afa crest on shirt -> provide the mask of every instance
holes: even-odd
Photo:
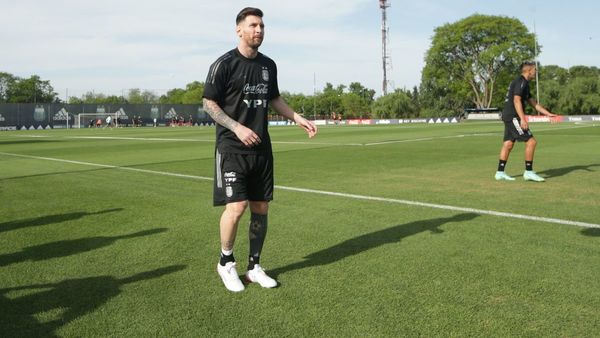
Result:
[[[267,68],[263,67],[262,70],[262,79],[265,81],[269,81],[269,72]]]

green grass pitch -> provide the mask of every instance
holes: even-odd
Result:
[[[212,207],[214,129],[206,127],[16,131],[0,133],[0,336],[21,336],[221,337],[232,336],[307,337],[461,336],[496,337],[517,336],[599,336],[600,327],[600,231],[600,179],[600,126],[589,124],[532,124],[532,129],[539,143],[533,168],[548,181],[543,183],[523,182],[523,144],[516,144],[506,170],[518,180],[498,183],[493,179],[502,140],[501,122],[446,125],[353,126],[320,127],[319,135],[310,141],[298,127],[272,127],[276,182],[275,199],[270,205],[269,231],[260,263],[281,283],[277,289],[263,289],[253,284],[237,295],[225,290],[215,270],[219,252],[218,219],[222,209]],[[245,215],[240,224],[235,250],[240,274],[245,272],[249,216]],[[504,217],[477,211],[503,211]],[[588,223],[589,227],[575,226],[567,222]],[[552,218],[559,222],[543,221],[532,217]]]

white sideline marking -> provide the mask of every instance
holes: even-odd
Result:
[[[478,136],[493,136],[500,135],[500,133],[475,133],[471,134],[465,134],[446,136],[434,137],[424,138],[410,139],[396,140],[377,142],[363,144],[366,146],[370,146],[388,144],[400,143],[411,142],[428,141],[441,139],[445,139],[460,138]]]
[[[396,143],[413,142],[426,141],[440,139],[460,138],[470,136],[480,136],[499,135],[499,133],[477,133],[473,134],[468,134],[447,136],[426,138],[407,139],[387,141],[371,143],[331,143],[323,142],[301,141],[272,141],[271,144],[291,144],[314,145],[343,146],[368,146],[388,144]],[[170,141],[193,142],[214,142],[214,139],[207,140],[205,139],[191,139],[169,138],[153,138],[131,137],[98,136],[67,136],[66,139],[95,139],[118,140],[129,140],[152,141]]]
[[[600,224],[589,223],[552,218],[518,214],[488,210],[454,206],[414,201],[353,194],[326,191],[275,185],[275,188],[283,190],[316,194],[363,200],[375,201],[407,205],[446,210],[465,212],[502,217],[520,219],[565,225],[569,225],[590,228],[600,228]],[[9,153],[0,152],[0,155],[59,162],[90,166],[112,169],[116,169],[160,175],[206,181],[213,181],[213,178],[193,175],[189,175],[160,171],[110,165],[62,159]]]
[[[99,136],[68,136],[64,138],[71,139],[96,139],[119,140],[128,140],[151,141],[170,141],[193,142],[214,142],[214,139],[207,140],[203,139],[194,139],[172,138],[152,138],[130,137],[121,137]]]
[[[476,133],[474,134],[465,134],[448,136],[424,138],[407,139],[368,143],[332,143],[324,142],[302,141],[272,141],[271,144],[288,144],[311,145],[342,146],[370,146],[388,144],[409,142],[430,141],[430,140],[443,139],[460,138],[472,136],[480,136],[501,135],[498,133]],[[107,140],[122,140],[145,141],[164,141],[197,142],[214,142],[214,139],[172,138],[153,138],[131,137],[98,136],[66,136],[59,138],[74,139]],[[47,138],[51,136],[25,135],[14,135],[17,137],[42,137]]]
[[[183,138],[154,138],[132,137],[125,137],[103,136],[67,136],[63,137],[58,138],[75,139],[88,139],[95,140],[93,139],[104,140],[122,140],[145,141],[159,141],[192,142],[215,142],[215,139],[205,139]],[[271,144],[289,144],[316,145],[339,146],[362,146],[365,144],[355,143],[333,143],[321,142],[299,141],[272,141]],[[52,136],[30,135],[15,135],[15,137],[42,137],[47,138]]]
[[[364,146],[364,144],[358,143],[332,143],[322,142],[302,141],[271,141],[272,144],[292,144],[313,145],[317,145],[338,146]]]
[[[444,139],[484,136],[493,136],[502,135],[502,132],[492,132],[488,133],[476,133],[455,135],[435,137],[409,139],[393,140],[368,143],[336,143],[305,141],[272,141],[271,144],[287,144],[310,145],[339,146],[356,146],[360,147],[365,146],[373,146],[391,144],[414,142],[429,141]],[[166,138],[154,138],[132,137],[100,136],[66,136],[59,138],[76,139],[96,139],[117,140],[150,141],[164,141],[187,142],[214,142],[214,139]],[[596,123],[591,125],[578,125],[535,130],[536,133],[550,131],[596,127]],[[52,137],[45,135],[13,135],[16,137],[23,137],[46,138]]]
[[[355,199],[386,202],[431,208],[474,213],[495,216],[521,219],[566,225],[570,225],[589,228],[600,228],[600,224],[589,223],[576,221],[565,220],[553,218],[533,216],[488,210],[479,209],[446,205],[406,200],[378,197],[352,194],[332,192],[318,190],[279,186],[275,187],[285,190],[310,193],[333,196],[343,197]]]
[[[66,163],[98,167],[110,169],[116,169],[155,174],[176,177],[193,179],[200,180],[213,180],[212,178],[190,175],[181,174],[166,172],[150,170],[143,169],[110,165],[70,160],[45,157],[8,153],[0,152],[0,155],[4,155],[24,158],[33,159],[52,161]]]
[[[560,127],[561,126],[548,128],[547,129],[535,130],[532,132],[538,132],[550,131],[563,130],[574,129],[585,128],[594,127],[598,126],[594,124],[590,125],[579,125],[576,122],[574,126],[570,126]]]

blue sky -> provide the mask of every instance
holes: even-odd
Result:
[[[49,1],[35,0],[0,0],[0,41],[2,48],[0,55],[0,70],[22,77],[36,74],[51,82],[60,97],[81,96],[86,90],[119,95],[131,88],[151,89],[160,94],[171,88],[181,88],[193,80],[204,81],[209,65],[222,54],[237,45],[234,17],[245,6],[259,7],[265,12],[266,36],[260,50],[278,63],[280,88],[294,93],[313,94],[315,76],[317,91],[329,82],[335,85],[357,81],[381,94],[382,67],[381,62],[381,15],[377,0],[356,0],[250,1],[146,0],[142,2],[127,0],[108,0],[102,1],[68,0]],[[424,57],[436,27],[459,20],[475,13],[516,17],[533,31],[534,21],[542,51],[539,58],[542,64],[556,64],[563,67],[577,65],[600,66],[600,2],[585,0],[576,2],[576,6],[568,5],[566,1],[515,0],[493,1],[391,0],[388,15],[390,34],[390,52],[393,69],[387,76],[395,88],[410,88],[419,84]]]

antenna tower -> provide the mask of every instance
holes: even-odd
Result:
[[[387,74],[388,70],[391,70],[391,58],[388,54],[387,44],[388,42],[388,36],[389,32],[387,24],[387,16],[386,9],[392,5],[386,0],[378,0],[379,4],[382,14],[382,56],[383,74],[383,78],[382,87],[383,95],[387,95],[387,89],[389,81],[387,79]]]

